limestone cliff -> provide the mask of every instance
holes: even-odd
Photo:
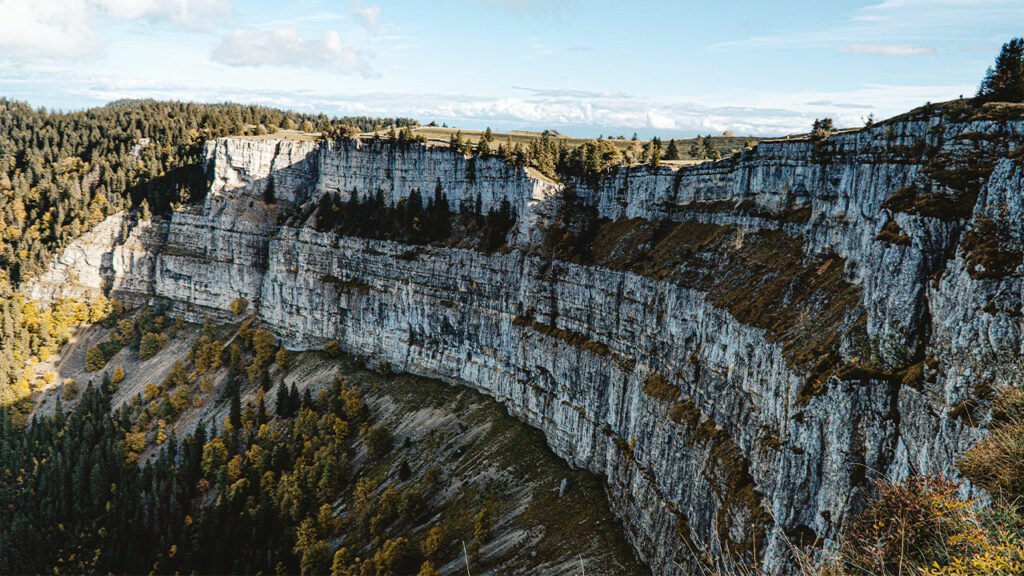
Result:
[[[588,258],[562,258],[542,240],[563,206],[563,187],[493,159],[466,158],[444,149],[367,143],[320,144],[258,139],[221,139],[207,146],[213,185],[203,204],[114,234],[74,245],[36,288],[37,297],[96,288],[105,278],[115,296],[137,302],[160,301],[194,320],[205,314],[227,315],[230,301],[243,296],[289,348],[317,347],[330,339],[397,368],[472,386],[498,398],[511,412],[544,431],[553,450],[571,463],[605,475],[609,497],[642,558],[659,574],[687,574],[697,556],[758,558],[769,573],[785,568],[788,543],[835,537],[874,476],[955,471],[955,459],[983,430],[986,402],[994,390],[1021,380],[1022,228],[1021,172],[1011,154],[1024,137],[1024,122],[918,113],[819,141],[767,141],[728,160],[683,169],[630,167],[606,175],[595,188],[572,182],[579,203],[605,217]],[[413,191],[443,191],[452,207],[476,203],[488,210],[507,200],[519,217],[508,250],[487,254],[476,250],[405,245],[322,233],[294,216],[327,192],[344,196],[356,191],[398,200]]]

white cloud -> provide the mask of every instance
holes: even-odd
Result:
[[[912,57],[919,56],[934,55],[936,51],[933,47],[909,44],[869,43],[855,43],[845,45],[842,49],[842,53],[891,57]]]
[[[0,0],[0,53],[4,59],[16,60],[47,59],[67,59],[79,56],[93,55],[102,49],[103,41],[93,33],[89,26],[91,7],[83,1],[64,1],[44,2],[32,0]]]
[[[351,48],[344,43],[336,30],[329,30],[320,38],[305,37],[294,26],[270,30],[237,29],[221,40],[211,53],[211,60],[231,66],[294,66],[322,70],[333,70],[347,73],[356,71],[365,77],[373,75],[366,62],[366,55]]]
[[[1000,45],[996,44],[974,44],[960,49],[959,52],[964,53],[981,53],[992,54],[994,55],[998,53],[1000,49]]]
[[[208,28],[223,21],[231,12],[231,3],[226,0],[90,0],[105,16],[129,20],[144,19],[152,21],[167,21],[193,28]]]
[[[687,102],[641,98],[580,97],[549,90],[545,96],[533,95],[521,97],[468,96],[450,93],[394,92],[340,93],[286,88],[262,89],[202,84],[155,83],[148,79],[83,76],[52,84],[53,91],[76,94],[79,101],[104,102],[119,98],[167,98],[209,102],[232,101],[257,103],[284,108],[340,115],[407,116],[426,122],[434,120],[465,128],[532,129],[556,128],[570,135],[593,137],[600,133],[630,134],[635,130],[646,136],[682,137],[730,130],[740,135],[773,136],[807,132],[816,117],[832,117],[840,127],[860,126],[870,111],[879,119],[903,112],[926,101],[941,101],[966,91],[962,86],[872,86],[845,92],[768,92],[744,91],[742,98],[722,94],[709,96],[705,102]],[[10,92],[8,77],[0,66],[0,88]],[[806,102],[815,102],[814,108],[808,108]]]
[[[676,123],[674,119],[656,110],[651,110],[647,112],[646,123],[647,127],[657,130],[671,130],[676,128]]]
[[[351,0],[348,6],[349,13],[356,17],[365,28],[372,32],[376,32],[380,26],[380,19],[381,9],[377,4],[372,4],[368,6],[364,6],[360,0]]]
[[[151,22],[167,22],[191,28],[206,28],[218,22],[232,10],[230,0],[0,0],[0,59],[29,61],[36,60],[78,60],[95,56],[103,50],[107,40],[95,32],[94,27],[100,20],[117,21],[147,20]]]

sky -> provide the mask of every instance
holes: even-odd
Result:
[[[814,118],[832,117],[839,126],[860,126],[870,114],[879,120],[923,104],[972,95],[1002,43],[1024,32],[1024,0],[630,0],[63,0],[0,0],[0,96],[61,110],[81,109],[123,98],[154,98],[210,102],[233,101],[338,115],[404,116],[471,129],[556,129],[573,136],[624,135],[686,137],[698,134],[777,135],[807,131]]]

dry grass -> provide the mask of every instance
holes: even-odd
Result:
[[[670,383],[661,373],[656,372],[643,381],[642,391],[649,397],[665,402],[671,403],[676,401],[682,392],[675,386]]]
[[[316,141],[322,135],[318,132],[304,132],[297,130],[287,130],[281,129],[276,132],[260,135],[233,136],[233,138],[240,138],[256,140],[283,140],[313,142]]]
[[[960,483],[939,475],[909,478],[901,483],[883,479],[876,481],[874,493],[863,509],[851,522],[836,548],[825,550],[804,546],[790,538],[786,539],[792,553],[790,570],[782,573],[803,576],[1019,576],[1024,573],[1024,519],[1017,501],[1011,502],[999,499],[989,506],[959,497]],[[742,564],[726,560],[700,566],[701,576],[750,576],[761,573],[757,564]],[[698,558],[709,557],[705,549],[694,554]]]
[[[1006,388],[995,398],[990,423],[990,433],[979,443],[965,453],[959,463],[959,468],[964,475],[994,494],[1012,498],[1024,497],[1024,388]]]
[[[447,142],[456,132],[460,132],[463,140],[475,144],[480,140],[484,131],[428,126],[415,128],[414,133],[430,139]],[[543,133],[531,131],[513,131],[505,133],[493,132],[492,148],[510,142],[513,146],[517,144],[524,146],[542,137]],[[746,143],[755,144],[760,140],[754,137],[720,136],[713,136],[712,141],[715,148],[725,156],[742,149]],[[696,140],[692,138],[675,138],[677,146],[682,157],[687,160],[664,162],[668,164],[681,164],[694,163],[688,155],[688,149]],[[556,141],[565,143],[570,149],[591,140],[586,138],[575,138],[562,135],[554,135]],[[621,151],[625,151],[633,142],[628,139],[608,139]],[[670,138],[664,138],[662,148],[663,152],[668,144]],[[640,140],[641,145],[648,142],[644,140]],[[610,138],[619,136],[606,135]]]
[[[845,280],[845,261],[838,256],[810,259],[805,258],[803,240],[778,231],[745,232],[736,228],[695,222],[659,223],[633,219],[622,219],[602,224],[591,242],[589,251],[594,263],[614,269],[627,270],[649,277],[704,291],[715,305],[728,311],[740,322],[767,330],[771,339],[782,344],[789,366],[804,368],[812,385],[822,382],[839,366],[839,344],[846,333],[863,331],[863,323],[854,321],[860,304],[860,288]]]

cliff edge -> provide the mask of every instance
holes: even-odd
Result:
[[[316,348],[331,340],[395,368],[471,386],[496,398],[512,413],[543,431],[552,449],[571,464],[604,475],[609,499],[640,555],[657,574],[685,574],[705,559],[757,561],[771,574],[786,569],[791,545],[819,545],[838,534],[875,477],[944,472],[955,474],[956,457],[982,434],[992,394],[1021,380],[1024,226],[1023,176],[1016,152],[1024,137],[1024,121],[928,108],[861,130],[820,139],[771,140],[724,161],[683,168],[623,167],[604,175],[594,187],[582,182],[552,183],[495,158],[466,157],[441,148],[373,142],[312,143],[226,137],[206,145],[211,187],[203,203],[146,223],[117,215],[66,250],[31,292],[41,298],[104,290],[125,301],[163,303],[182,316],[227,315],[231,301],[243,297],[290,349]],[[338,202],[372,195],[393,207],[415,195],[445,199],[449,210],[483,213],[509,206],[516,222],[498,251],[452,242],[419,245],[353,236],[322,227],[324,195]]]

